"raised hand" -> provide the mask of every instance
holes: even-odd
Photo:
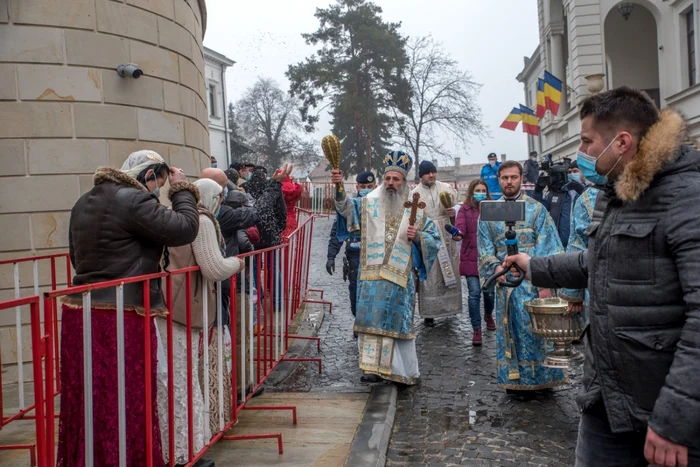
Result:
[[[172,185],[178,182],[183,182],[187,181],[184,171],[180,168],[170,167],[169,170],[169,183],[172,187]]]
[[[342,183],[343,181],[343,175],[341,170],[332,170],[331,173],[331,179],[332,183]]]
[[[294,164],[286,164],[281,168],[277,170],[276,170],[272,178],[273,179],[281,183],[283,181],[290,175],[294,168]]]

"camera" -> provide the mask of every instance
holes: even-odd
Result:
[[[137,64],[122,64],[117,67],[117,73],[122,77],[131,77],[137,79],[144,74],[143,72]]]
[[[553,162],[551,154],[548,154],[545,159],[541,164],[541,168],[542,172],[539,176],[536,183],[541,188],[549,187],[552,190],[559,190],[566,184],[571,161],[567,158],[563,158],[561,161]]]

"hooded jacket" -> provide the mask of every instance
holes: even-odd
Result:
[[[530,268],[532,283],[540,287],[590,288],[590,324],[584,371],[583,389],[577,399],[583,412],[597,401],[603,400],[611,430],[615,433],[645,430],[647,425],[665,439],[691,448],[690,453],[700,448],[700,294],[700,234],[698,230],[700,211],[697,195],[700,190],[700,153],[694,147],[683,144],[687,137],[686,123],[678,113],[666,108],[641,141],[637,153],[616,182],[601,192],[596,202],[593,221],[588,229],[589,241],[588,251],[545,258],[532,258]]]

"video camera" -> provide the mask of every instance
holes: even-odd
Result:
[[[540,174],[536,182],[537,186],[542,188],[549,187],[550,190],[559,190],[566,184],[571,161],[570,159],[564,158],[557,162],[553,162],[551,154],[548,154],[545,158],[540,167],[543,173]]]

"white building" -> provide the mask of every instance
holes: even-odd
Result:
[[[207,98],[208,115],[211,156],[216,158],[219,168],[227,169],[231,160],[230,135],[231,131],[228,127],[227,117],[228,97],[225,78],[226,68],[234,65],[234,61],[219,53],[204,46],[205,76],[205,83]]]
[[[545,69],[566,83],[558,117],[553,117],[549,111],[540,122],[540,136],[528,136],[529,150],[536,150],[541,154],[552,153],[555,158],[575,155],[579,142],[580,121],[578,114],[581,102],[591,94],[625,85],[645,91],[662,107],[671,106],[682,112],[689,122],[691,134],[697,138],[700,134],[700,75],[697,65],[700,61],[700,41],[698,37],[700,0],[636,0],[629,2],[614,0],[538,0],[538,15],[540,42],[532,57],[526,58],[524,68],[517,78],[525,87],[525,103],[534,110],[536,106],[537,78],[542,77]]]

